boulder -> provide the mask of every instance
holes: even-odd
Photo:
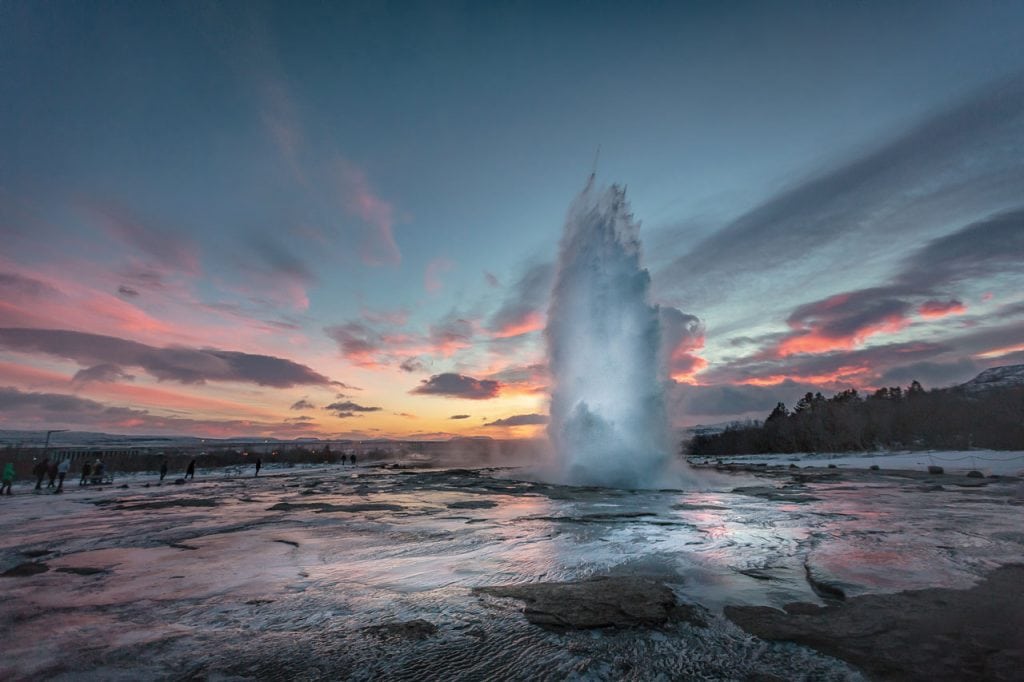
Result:
[[[391,638],[421,640],[426,639],[437,632],[437,627],[433,624],[422,619],[416,619],[409,621],[399,621],[362,628],[363,632],[379,637],[387,639]]]
[[[660,626],[673,621],[687,621],[701,625],[705,623],[696,607],[679,604],[673,591],[661,581],[652,578],[628,576],[600,576],[573,582],[551,582],[496,586],[475,588],[474,593],[522,600],[525,604],[523,612],[529,622],[551,629],[582,629],[612,627]]]
[[[876,594],[857,596],[827,607],[799,603],[785,605],[785,612],[767,607],[725,606],[724,615],[745,630],[765,640],[794,642],[808,646],[862,668],[872,680],[1019,680],[1024,666],[1024,649],[1021,638],[1024,627],[1024,565],[1003,566],[991,573],[983,582],[968,590],[935,588],[891,594]]]

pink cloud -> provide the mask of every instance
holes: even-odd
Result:
[[[79,202],[85,211],[113,238],[132,249],[152,266],[158,269],[193,275],[200,273],[199,250],[195,243],[177,232],[161,228],[133,213],[129,208],[114,201],[101,201],[90,199]]]
[[[326,328],[326,333],[336,342],[341,353],[349,362],[366,369],[402,369],[409,372],[411,367],[421,365],[417,357],[450,357],[457,352],[471,347],[478,329],[475,320],[460,317],[454,311],[434,324],[430,325],[426,333],[404,329],[406,318],[400,315],[390,321],[382,320],[380,324],[370,324],[367,319],[355,320]]]
[[[504,325],[491,330],[492,337],[498,339],[512,338],[542,330],[545,325],[545,317],[540,311],[526,311],[517,319],[505,320],[503,324]]]
[[[433,294],[440,292],[443,287],[441,276],[443,273],[451,271],[454,267],[454,263],[448,259],[442,258],[437,258],[430,261],[426,266],[424,278],[424,287],[427,292]]]
[[[393,228],[396,220],[394,207],[376,194],[363,171],[347,161],[340,161],[340,179],[343,199],[346,210],[361,219],[371,230],[364,238],[360,248],[360,254],[365,264],[372,265],[397,265],[401,260],[401,255],[393,234]]]
[[[770,353],[780,357],[802,354],[816,354],[856,348],[868,338],[878,334],[899,332],[909,324],[908,315],[912,308],[911,304],[904,299],[893,296],[888,288],[869,288],[834,295],[796,308],[786,321],[793,331],[782,339]]]
[[[932,300],[926,301],[919,306],[918,312],[922,317],[929,318],[940,318],[952,315],[962,314],[966,312],[967,308],[961,301],[954,299],[948,301]]]

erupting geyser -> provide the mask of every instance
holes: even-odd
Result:
[[[548,433],[569,483],[618,487],[657,487],[670,459],[671,448],[664,397],[664,374],[660,356],[659,308],[650,302],[650,275],[640,264],[639,226],[629,212],[624,189],[614,185],[606,190],[595,189],[593,176],[571,206],[560,246],[559,262],[546,331],[552,386]]]

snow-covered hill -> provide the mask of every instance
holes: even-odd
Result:
[[[995,367],[985,370],[973,379],[956,387],[968,393],[975,393],[998,389],[1017,387],[1024,387],[1024,364]]]

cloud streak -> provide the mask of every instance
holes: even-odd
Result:
[[[488,320],[487,329],[496,338],[510,338],[541,330],[544,326],[544,313],[550,294],[554,278],[554,265],[550,263],[538,263],[528,267],[510,290],[502,304]]]
[[[484,424],[485,427],[511,427],[531,425],[539,425],[548,424],[549,418],[545,415],[533,413],[527,414],[515,415],[490,422]]]
[[[878,149],[783,192],[726,225],[656,275],[657,285],[698,306],[729,291],[766,279],[763,273],[783,267],[792,271],[795,253],[807,259],[829,247],[840,261],[844,244],[863,252],[863,243],[882,235],[898,235],[907,239],[949,221],[970,221],[982,213],[1019,203],[1019,188],[1024,185],[1024,141],[1019,133],[1024,122],[1024,76],[1019,76],[983,90],[946,111],[937,114]],[[962,271],[967,263],[952,252],[936,246],[932,255],[951,256],[950,264]],[[941,266],[934,275],[942,279]]]
[[[209,381],[250,383],[262,386],[285,388],[300,385],[327,385],[332,383],[330,379],[306,366],[278,357],[209,348],[166,347],[160,348],[115,337],[67,330],[2,328],[0,332],[0,348],[23,353],[48,355],[74,361],[86,365],[107,365],[103,371],[104,376],[111,376],[122,367],[138,367],[157,379],[185,384],[201,384]]]
[[[10,428],[41,428],[47,425],[59,424],[69,427],[106,430],[111,432],[155,435],[170,434],[186,434],[213,437],[256,435],[267,436],[297,436],[313,432],[312,427],[304,422],[296,423],[235,419],[198,419],[154,414],[148,410],[108,405],[94,400],[73,395],[43,392],[24,391],[8,386],[0,388],[0,425]]]
[[[360,246],[360,254],[364,263],[371,265],[398,265],[402,259],[393,231],[396,220],[394,207],[379,196],[370,184],[364,171],[344,160],[339,164],[339,182],[344,204],[347,211],[361,220],[368,229],[363,236]]]

